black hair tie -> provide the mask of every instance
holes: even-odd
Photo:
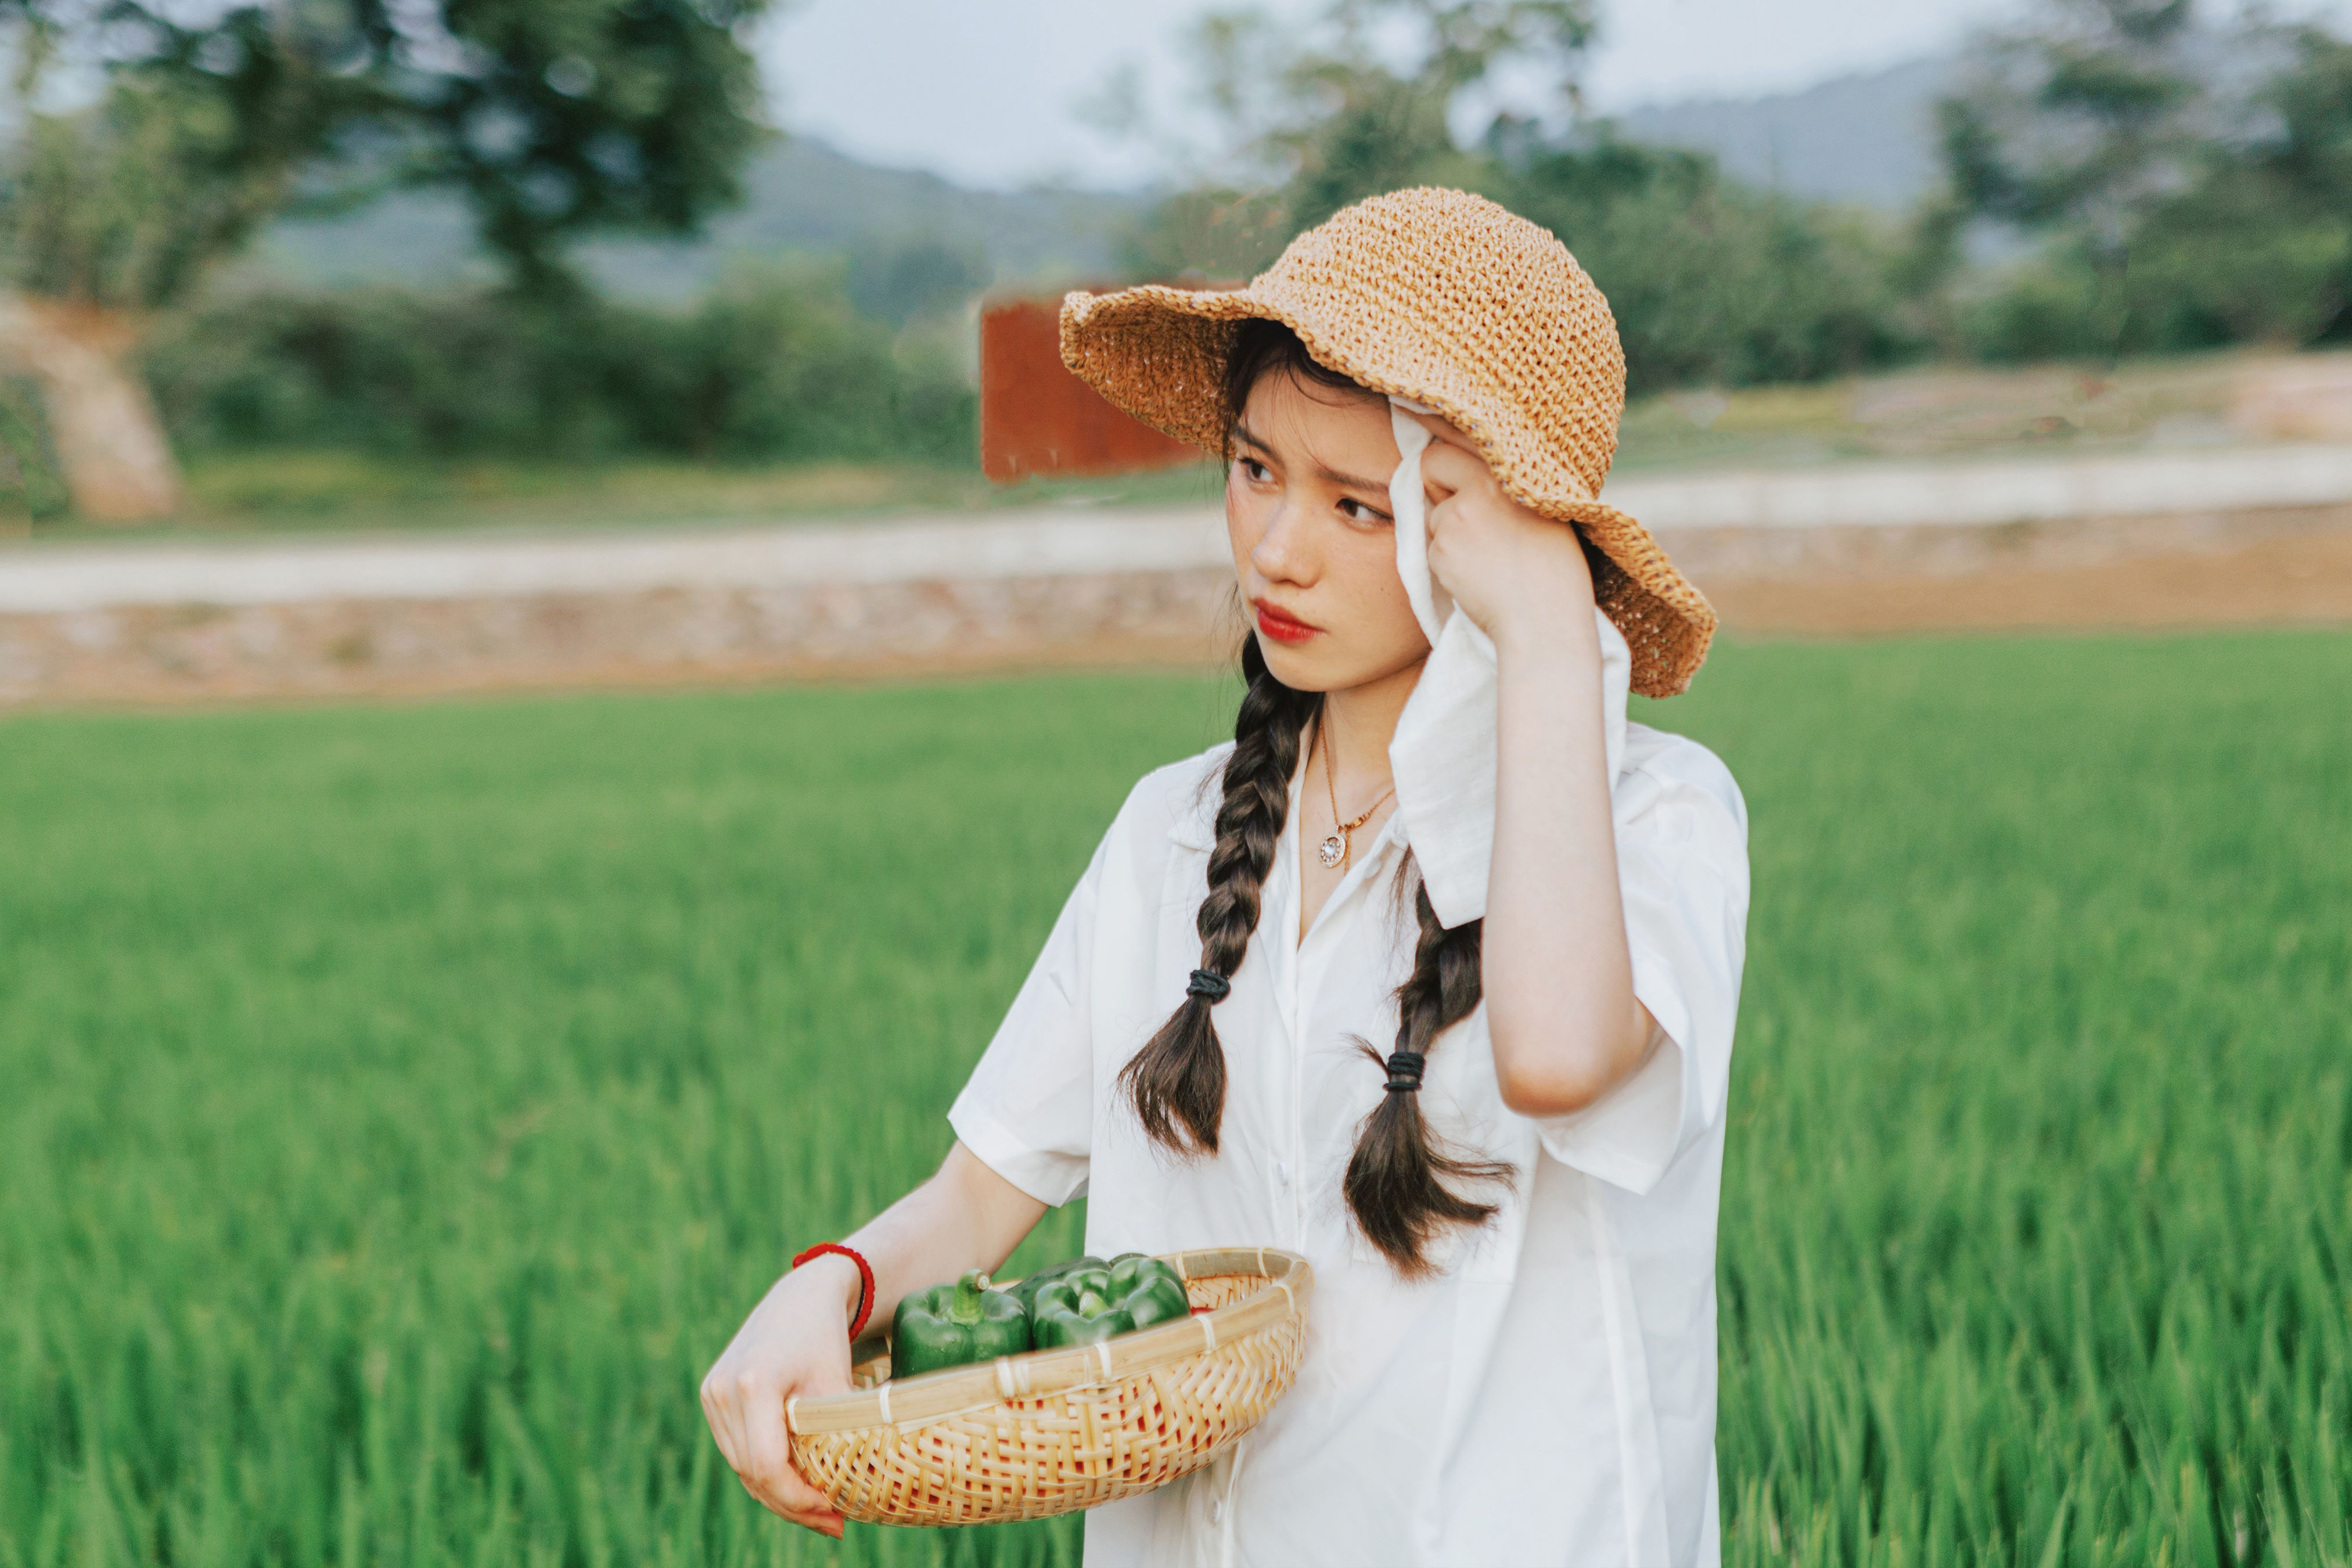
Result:
[[[1388,1078],[1386,1087],[1389,1092],[1415,1092],[1421,1088],[1425,1055],[1399,1049],[1387,1058]]]
[[[1231,986],[1228,979],[1209,970],[1194,969],[1191,973],[1187,987],[1187,994],[1206,997],[1212,1005],[1223,1000],[1229,994]]]

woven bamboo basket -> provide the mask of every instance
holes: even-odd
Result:
[[[1040,1351],[888,1383],[877,1339],[863,1340],[855,1353],[863,1386],[846,1394],[790,1400],[786,1412],[796,1468],[847,1519],[872,1523],[942,1526],[1033,1519],[1084,1509],[1156,1488],[1195,1470],[1258,1423],[1292,1384],[1302,1351],[1313,1270],[1301,1256],[1271,1248],[1199,1249],[1166,1256],[1185,1282],[1195,1315],[1081,1348]]]

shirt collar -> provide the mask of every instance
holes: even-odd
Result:
[[[1222,784],[1223,770],[1234,748],[1229,742],[1213,748],[1202,758],[1209,765],[1193,788],[1185,795],[1168,828],[1168,838],[1181,847],[1205,853],[1214,848],[1214,820],[1222,802]]]

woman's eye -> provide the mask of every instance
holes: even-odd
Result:
[[[1270,471],[1263,463],[1253,458],[1244,457],[1236,459],[1245,479],[1252,483],[1265,483],[1272,478]]]
[[[1340,510],[1350,521],[1381,527],[1393,521],[1388,515],[1372,508],[1367,503],[1349,497],[1340,501]]]

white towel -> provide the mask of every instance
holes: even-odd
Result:
[[[1497,756],[1496,657],[1490,637],[1455,606],[1428,569],[1428,531],[1421,461],[1431,433],[1402,411],[1433,412],[1408,400],[1391,397],[1392,426],[1402,458],[1390,482],[1398,571],[1433,652],[1400,718],[1390,752],[1402,832],[1413,850],[1434,911],[1446,928],[1484,917],[1493,848]],[[1631,667],[1630,648],[1614,625],[1595,609],[1601,649],[1606,763],[1613,792],[1623,755]]]

